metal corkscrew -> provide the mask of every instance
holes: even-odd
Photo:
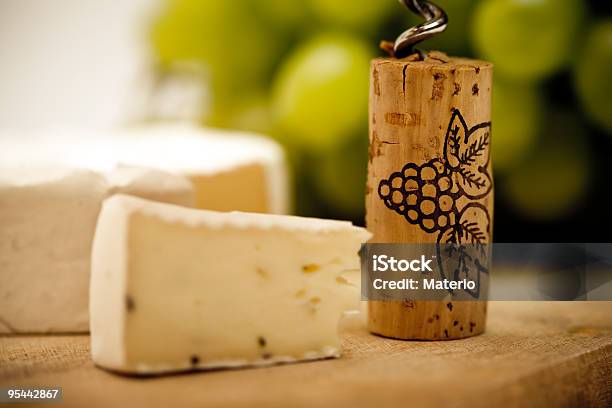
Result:
[[[415,52],[414,46],[419,43],[432,37],[437,34],[442,32],[447,28],[448,22],[448,18],[443,9],[427,0],[398,0],[405,6],[413,12],[423,17],[426,21],[403,32],[396,40],[393,47],[394,53],[397,58],[403,58]]]

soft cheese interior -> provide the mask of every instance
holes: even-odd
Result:
[[[239,213],[222,213],[184,208],[118,195],[104,201],[93,245],[90,299],[92,356],[97,365],[117,371],[146,374],[198,368],[261,365],[338,356],[341,349],[336,327],[343,312],[359,308],[358,277],[360,244],[369,239],[370,233],[347,222],[274,215]]]

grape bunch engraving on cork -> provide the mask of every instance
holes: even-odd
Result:
[[[443,157],[430,160],[424,164],[408,163],[399,171],[380,181],[378,188],[378,194],[388,208],[403,216],[407,222],[418,226],[427,233],[437,233],[437,243],[454,245],[444,245],[445,254],[439,254],[438,261],[442,277],[457,280],[466,277],[475,277],[478,282],[482,273],[488,273],[485,244],[489,241],[491,230],[490,216],[486,207],[477,201],[486,197],[492,191],[492,179],[488,169],[490,158],[491,122],[485,122],[469,128],[459,109],[454,109],[449,124],[444,142]],[[467,292],[474,297],[478,297],[479,284],[475,292]],[[467,245],[475,251],[466,250]]]

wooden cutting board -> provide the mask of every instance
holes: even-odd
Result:
[[[344,356],[339,359],[264,368],[203,372],[145,379],[118,376],[96,368],[89,359],[89,336],[0,336],[0,386],[62,386],[65,406],[76,407],[172,407],[177,406],[200,407],[223,406],[235,407],[338,406],[362,407],[405,406],[483,407],[498,406],[612,406],[612,302],[490,302],[488,328],[484,335],[461,340],[441,342],[408,342],[377,337],[367,333],[359,317],[343,322]]]

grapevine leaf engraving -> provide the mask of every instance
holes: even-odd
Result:
[[[487,244],[491,231],[490,219],[487,209],[481,204],[472,202],[465,206],[460,212],[457,223],[440,232],[437,239],[437,244],[445,244],[442,246],[438,245],[437,250],[438,262],[442,279],[460,280],[465,279],[473,280],[477,284],[475,290],[465,289],[472,297],[479,298],[480,290],[481,274],[488,274],[489,255]]]
[[[489,255],[486,244],[490,242],[491,230],[491,222],[487,207],[475,201],[486,197],[492,191],[492,179],[488,171],[490,156],[491,122],[485,122],[469,128],[459,109],[453,109],[445,137],[443,152],[443,159],[432,159],[421,165],[414,163],[408,163],[399,171],[380,181],[377,192],[387,208],[403,216],[409,224],[417,225],[427,233],[438,233],[437,244],[444,244],[443,249],[438,245],[438,262],[442,278],[455,280],[466,279],[474,280],[477,284],[475,291],[466,290],[473,298],[479,298],[480,292],[481,274],[488,274]],[[458,208],[457,202],[462,196],[470,200],[462,208]]]
[[[455,174],[460,188],[467,197],[473,199],[479,199],[484,197],[492,190],[492,180],[488,172],[488,168],[490,157],[490,145],[491,123],[485,122],[469,128],[465,120],[458,109],[454,109],[449,124],[446,135],[444,147],[444,156],[447,165]]]

